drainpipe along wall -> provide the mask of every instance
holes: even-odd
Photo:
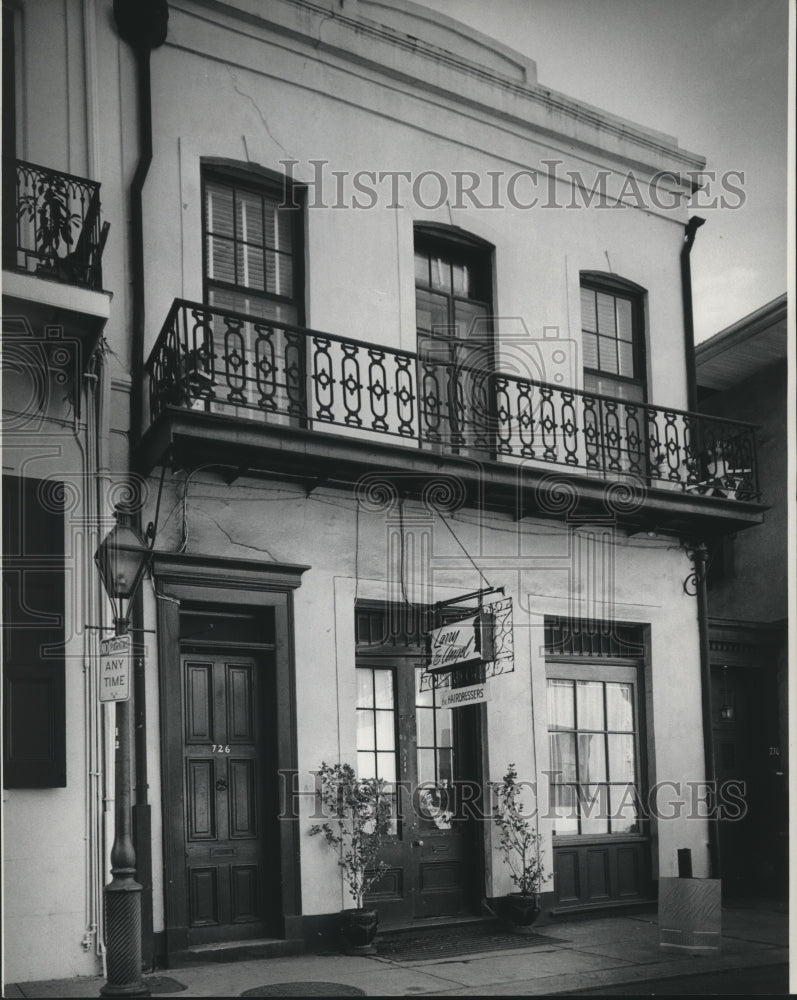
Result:
[[[708,551],[705,543],[701,542],[695,547],[694,557],[700,653],[702,707],[704,755],[706,779],[715,789],[711,800],[716,808],[717,803],[716,786],[716,771],[713,740],[710,659],[708,629],[708,608],[706,578],[708,566]],[[687,222],[681,254],[681,267],[685,355],[687,377],[688,409],[693,412],[698,411],[691,271],[691,252],[698,229],[705,223],[705,219],[693,215]],[[708,821],[709,876],[713,878],[721,878],[718,822],[714,812]]]
[[[134,448],[143,434],[143,408],[145,325],[145,303],[143,191],[153,156],[150,57],[152,50],[162,45],[166,38],[169,12],[167,0],[113,0],[114,16],[119,34],[132,48],[136,59],[138,103],[139,158],[130,186],[131,245],[130,255],[132,302],[130,425],[130,443]],[[145,699],[145,664],[141,655],[136,655],[134,661],[135,800],[133,808],[134,841],[137,853],[137,877],[142,886],[142,958],[145,966],[152,968],[155,958],[152,897],[151,815],[147,795],[146,726]],[[140,628],[143,623],[143,600],[140,588],[131,608],[132,625]],[[141,529],[139,511],[137,529]]]

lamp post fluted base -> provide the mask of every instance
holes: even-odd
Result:
[[[142,886],[131,877],[115,878],[105,888],[106,952],[107,982],[100,990],[101,996],[118,997],[150,997],[150,991],[142,979],[141,962],[141,898]]]

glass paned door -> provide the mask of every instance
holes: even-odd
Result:
[[[491,450],[490,415],[493,409],[491,379],[494,363],[489,263],[483,251],[434,241],[417,240],[415,255],[416,301],[416,322],[418,341],[421,438],[424,445],[458,453],[468,449]]]

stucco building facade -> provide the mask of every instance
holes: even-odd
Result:
[[[386,852],[389,870],[372,895],[383,926],[475,914],[511,887],[490,816],[490,785],[515,763],[544,840],[544,912],[635,905],[655,899],[656,879],[676,873],[676,850],[690,848],[697,877],[718,874],[712,855],[720,793],[707,803],[713,758],[707,752],[703,542],[762,523],[753,429],[694,413],[688,273],[688,198],[703,161],[665,134],[612,116],[539,85],[534,62],[418,4],[371,1],[169,2],[167,31],[124,25],[124,3],[46,1],[4,4],[4,199],[34,212],[4,212],[4,447],[7,595],[5,814],[6,978],[96,973],[103,960],[102,892],[113,831],[113,726],[109,706],[98,704],[97,643],[113,626],[92,559],[117,503],[132,505],[152,546],[151,569],[133,606],[134,830],[143,900],[144,962],[169,962],[188,950],[248,940],[273,953],[325,941],[347,897],[332,855],[309,831],[316,811],[315,774],[322,761],[342,761],[404,787]],[[487,700],[450,710],[426,672],[425,634],[443,610],[491,611],[496,649],[482,668]],[[732,497],[710,488],[721,453],[746,472]],[[49,236],[35,220],[47,191],[73,221]],[[421,807],[417,787],[433,791],[437,808]]]

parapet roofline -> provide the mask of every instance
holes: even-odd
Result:
[[[269,0],[265,5],[262,0],[171,0],[174,8],[190,12],[200,7],[307,42],[317,51],[324,51],[369,66],[393,78],[401,77],[466,105],[487,107],[497,117],[512,118],[532,129],[546,133],[564,135],[576,143],[632,162],[649,165],[652,171],[671,168],[674,160],[682,171],[702,171],[706,159],[679,146],[676,137],[633,122],[537,84],[536,62],[507,46],[447,16],[408,0]],[[377,50],[384,45],[394,49],[397,58],[392,61]],[[622,151],[616,148],[618,142],[638,148]],[[505,107],[498,106],[497,93],[504,93]]]

